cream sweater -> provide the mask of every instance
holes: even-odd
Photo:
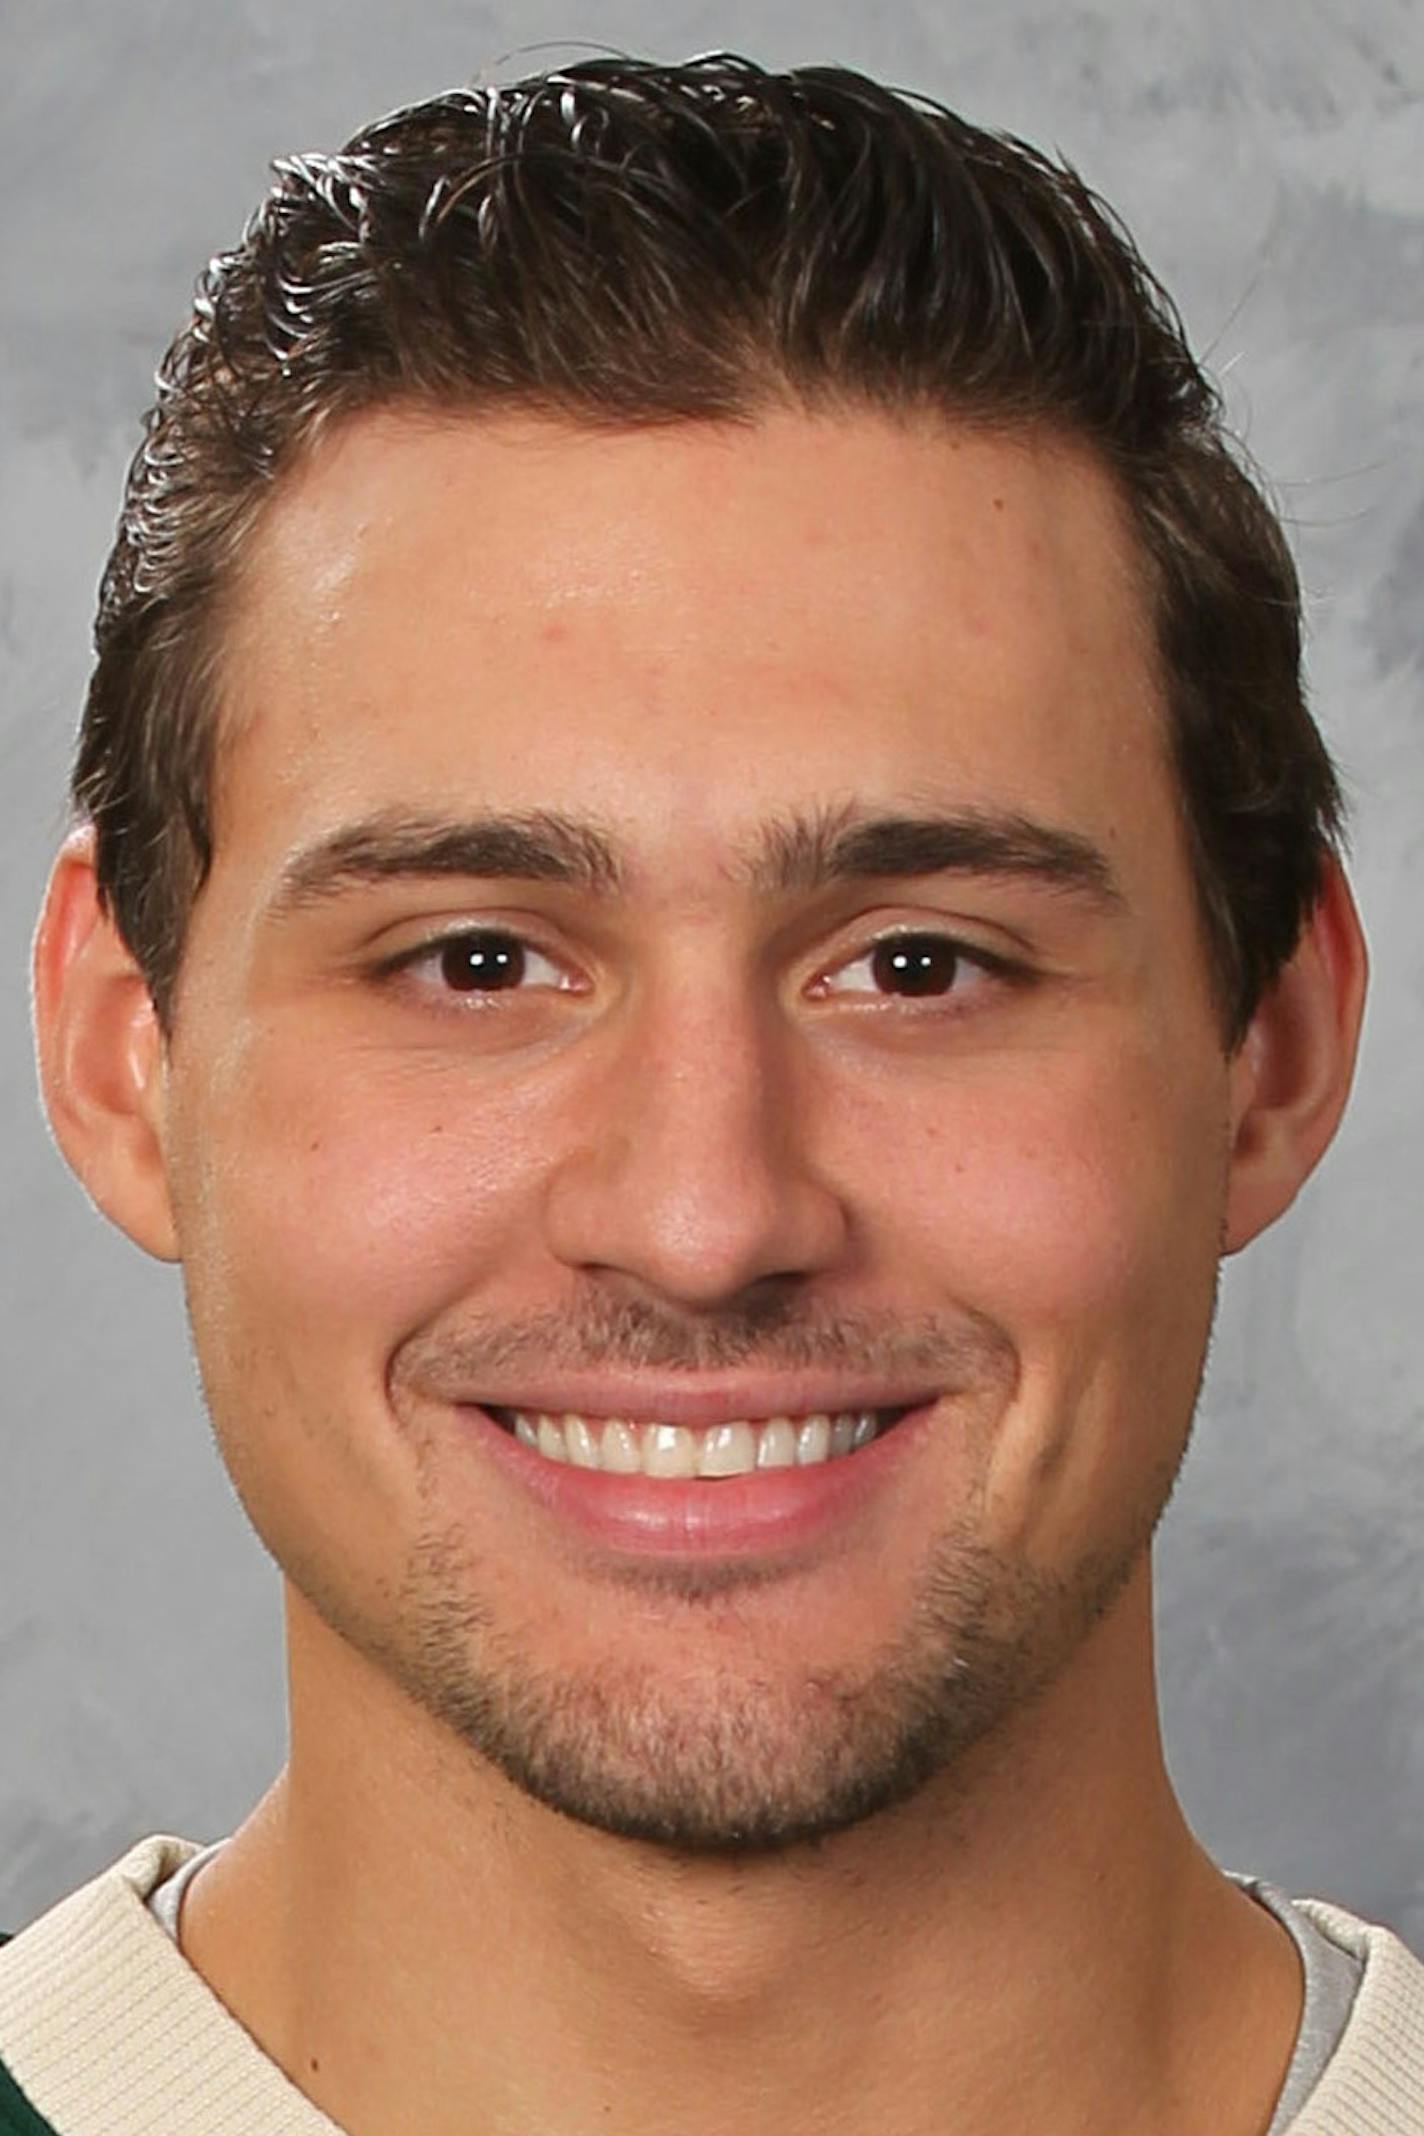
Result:
[[[37,2112],[58,2136],[341,2136],[341,2132],[267,2058],[187,1962],[144,1902],[157,1883],[198,1850],[195,1843],[158,1835],[136,1845],[120,1862],[53,1908],[0,1951],[0,2058]],[[1364,1974],[1343,2036],[1309,2102],[1292,2125],[1291,2136],[1424,2136],[1424,1967],[1393,1933],[1316,1899],[1298,1901],[1332,1937],[1364,1957]],[[8,2121],[0,2101],[0,2131],[25,2124]]]

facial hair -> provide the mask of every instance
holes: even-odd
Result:
[[[963,1507],[934,1541],[896,1634],[862,1667],[715,1671],[678,1683],[655,1664],[609,1655],[593,1671],[539,1668],[495,1615],[467,1534],[439,1519],[437,1490],[426,1495],[429,1516],[408,1554],[398,1607],[383,1626],[354,1622],[318,1592],[307,1597],[334,1628],[374,1660],[439,1727],[541,1804],[596,1830],[691,1855],[764,1855],[820,1840],[907,1800],[932,1781],[965,1775],[975,1749],[994,1740],[1052,1684],[1117,1599],[1148,1548],[1186,1450],[1183,1442],[1124,1509],[1112,1542],[1062,1571],[1045,1571],[984,1543]],[[853,1359],[859,1371],[932,1374],[939,1383],[997,1403],[1012,1386],[1017,1364],[1007,1338],[983,1320],[887,1326],[864,1315],[810,1319],[760,1303],[751,1311],[689,1326],[661,1310],[625,1304],[506,1325],[430,1330],[405,1348],[393,1369],[393,1387],[453,1397],[528,1356],[544,1364],[699,1370],[745,1365],[790,1369]],[[757,1568],[676,1566],[628,1571],[627,1585],[659,1586],[669,1607],[693,1612],[735,1607]]]

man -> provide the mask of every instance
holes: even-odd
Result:
[[[57,862],[35,948],[40,1067],[54,1133],[96,1203],[149,1252],[181,1262],[209,1407],[236,1489],[286,1579],[291,1759],[226,1843],[149,1839],[0,1953],[1,2127],[36,2132],[836,2131],[1255,2135],[1424,2130],[1424,1973],[1390,1932],[1216,1869],[1191,1836],[1163,1769],[1152,1674],[1149,1544],[1186,1446],[1222,1257],[1283,1212],[1327,1146],[1346,1102],[1366,959],[1338,856],[1339,796],[1300,693],[1297,586],[1278,526],[1232,455],[1170,305],[1099,202],[1035,153],[836,68],[773,75],[726,55],[669,68],[611,59],[397,113],[332,158],[293,158],[169,354],[105,583],[75,788],[80,824]]]

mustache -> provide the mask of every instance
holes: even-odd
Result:
[[[890,1379],[924,1376],[948,1388],[1007,1382],[1016,1375],[1016,1353],[1006,1334],[986,1317],[967,1310],[905,1318],[854,1310],[832,1312],[784,1297],[732,1305],[713,1314],[688,1315],[647,1300],[617,1300],[595,1295],[571,1305],[514,1316],[461,1313],[415,1334],[400,1346],[392,1362],[391,1381],[454,1397],[487,1376],[531,1363],[571,1370],[608,1366],[692,1374],[747,1368],[789,1372],[839,1368]]]

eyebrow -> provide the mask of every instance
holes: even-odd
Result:
[[[1034,881],[1081,899],[1104,912],[1119,911],[1126,902],[1105,852],[1081,834],[1016,813],[963,809],[868,814],[852,805],[790,812],[769,822],[728,872],[759,893],[815,892],[843,881],[947,874],[980,875]],[[297,852],[284,866],[269,909],[277,917],[311,907],[373,883],[394,878],[453,877],[551,882],[614,897],[626,886],[626,875],[613,839],[598,825],[549,811],[481,816],[457,820],[388,810],[335,830]]]
[[[1033,880],[1077,896],[1107,912],[1121,909],[1126,901],[1105,852],[1081,833],[1042,823],[1018,812],[964,809],[864,814],[853,804],[840,808],[791,813],[768,824],[745,868],[746,878],[758,889],[813,891],[842,880],[922,876],[943,873],[984,875]]]
[[[418,814],[383,812],[332,832],[292,856],[285,865],[269,909],[283,916],[383,880],[407,877],[507,878],[568,884],[609,895],[621,888],[622,876],[611,842],[595,827],[550,811],[515,815],[493,815],[455,821]]]

